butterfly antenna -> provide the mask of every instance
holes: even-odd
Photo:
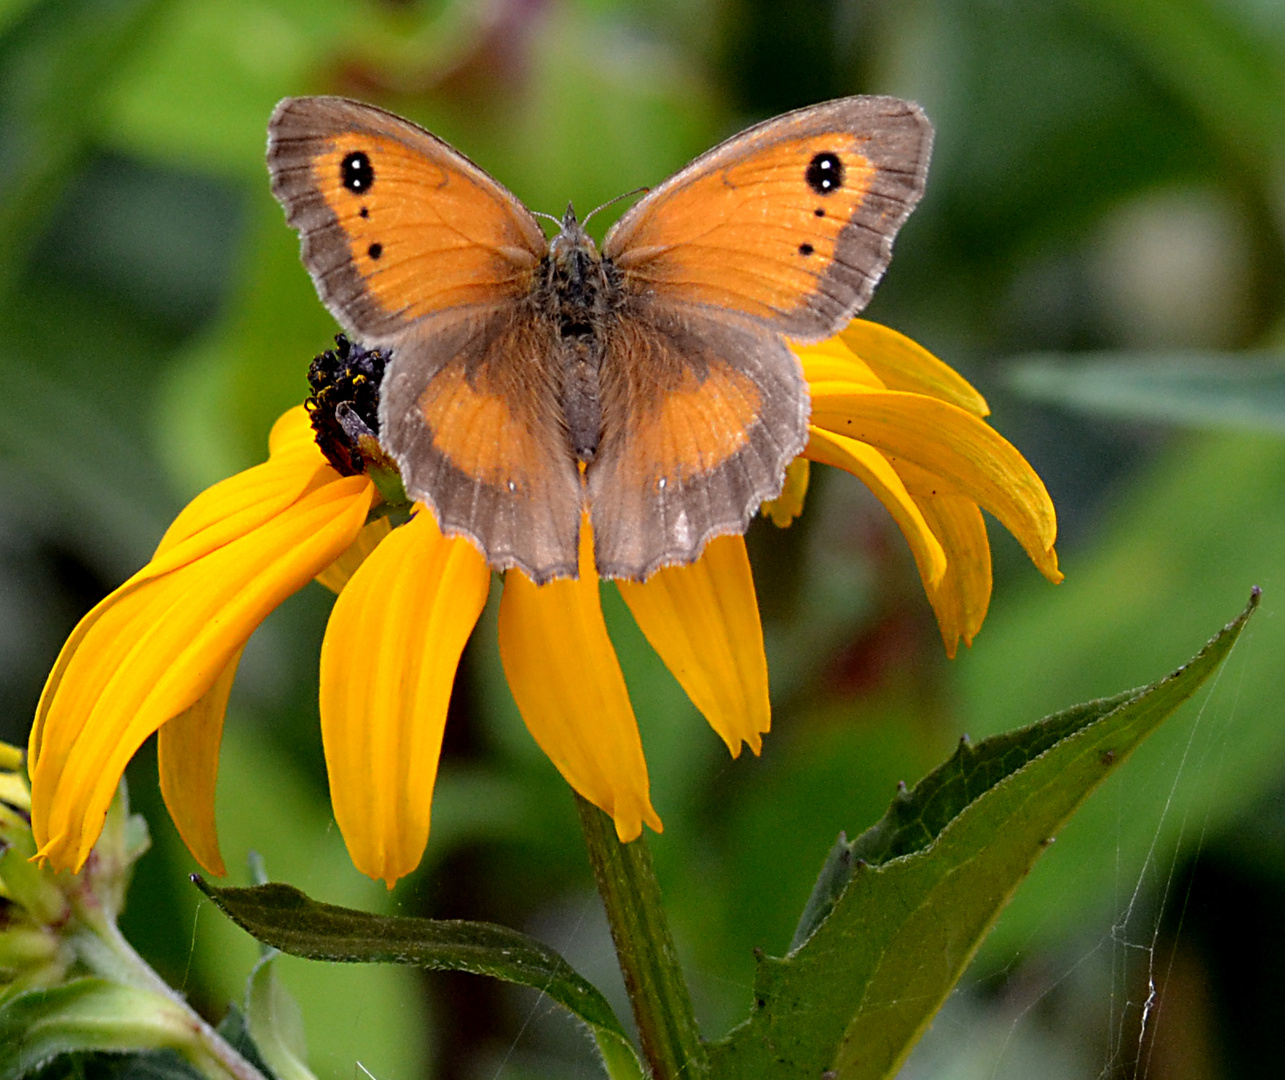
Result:
[[[587,215],[581,224],[586,225],[591,218],[595,214],[617,202],[642,194],[650,193],[651,187],[644,186],[623,194],[617,196],[598,206]]]
[[[531,213],[535,216],[547,219],[553,222],[561,228],[562,220],[554,215],[536,210],[532,210]]]

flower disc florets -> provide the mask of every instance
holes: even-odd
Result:
[[[384,466],[383,454],[377,448],[379,391],[387,360],[382,352],[352,343],[342,334],[335,336],[336,349],[326,351],[314,358],[308,371],[308,380],[313,392],[305,403],[320,448],[332,466],[344,476],[364,474],[372,464]]]

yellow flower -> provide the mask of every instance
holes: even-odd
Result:
[[[432,794],[452,680],[463,648],[485,604],[492,578],[481,555],[464,539],[443,537],[430,513],[418,511],[400,528],[370,511],[380,502],[374,482],[364,475],[343,476],[326,462],[302,406],[285,414],[272,430],[269,460],[198,495],[168,530],[151,562],[92,610],[74,630],[48,680],[31,735],[32,821],[40,856],[58,868],[79,868],[95,841],[126,763],[151,732],[157,732],[162,793],[180,833],[202,867],[224,873],[214,828],[214,791],[224,711],[242,646],[273,607],[315,577],[338,593],[321,651],[320,715],[334,813],[356,866],[390,885],[417,866],[428,838]],[[986,404],[958,375],[906,338],[875,324],[858,322],[830,343],[799,350],[814,397],[809,458],[853,471],[884,501],[907,536],[951,653],[959,636],[971,642],[990,598],[990,561],[979,503],[1014,532],[1046,576],[1056,580],[1054,511],[1042,484],[1021,456],[981,420]],[[518,571],[506,573],[499,611],[499,644],[506,677],[528,730],[573,788],[611,815],[624,842],[662,824],[650,802],[647,770],[628,694],[601,612],[588,523],[582,530],[579,578],[535,586]],[[745,743],[757,754],[770,720],[766,664],[754,586],[742,536],[715,538],[692,566],[662,569],[644,583],[616,583],[646,637],[735,757]],[[767,511],[783,522],[799,511],[806,482],[805,462],[792,466],[785,492]]]

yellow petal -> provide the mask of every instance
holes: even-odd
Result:
[[[810,462],[805,456],[800,455],[792,460],[787,467],[782,491],[776,499],[765,501],[760,508],[761,513],[768,518],[779,528],[787,528],[802,512],[810,478]]]
[[[315,432],[311,424],[311,419],[304,405],[298,405],[289,409],[278,418],[269,435],[269,451],[271,456],[295,448],[310,447],[320,458],[325,459],[315,441]]]
[[[20,748],[0,741],[0,771],[16,772],[22,765],[23,756]]]
[[[359,533],[351,546],[332,564],[315,577],[317,582],[338,595],[357,569],[391,531],[391,526],[386,516],[380,516],[367,523]]]
[[[956,406],[925,395],[892,391],[871,391],[860,393],[813,395],[812,425],[875,446],[896,462],[902,459],[938,477],[942,490],[967,497],[995,515],[1019,541],[1043,574],[1051,581],[1061,581],[1053,546],[1056,536],[1056,513],[1043,483],[1020,453],[982,420]]]
[[[959,637],[969,646],[981,627],[988,608],[992,584],[991,556],[985,524],[977,504],[962,496],[941,495],[933,497],[914,496],[926,519],[947,552],[947,572],[936,586],[925,581],[926,592],[937,618],[947,654],[954,658]]]
[[[874,370],[840,338],[836,336],[812,345],[793,345],[793,350],[800,359],[805,377],[810,384],[819,381],[842,381],[851,382],[870,389],[882,389],[886,387]]]
[[[321,651],[320,672],[321,727],[335,817],[355,866],[370,877],[385,880],[389,888],[419,863],[429,834],[431,802],[450,696],[461,653],[484,606],[491,576],[482,555],[467,540],[443,538],[431,513],[421,508],[409,523],[394,530],[360,566],[335,601]]]
[[[314,488],[270,519],[191,560],[179,552],[198,538],[180,542],[103,601],[84,618],[67,641],[43,692],[29,746],[33,788],[33,827],[41,855],[58,868],[80,868],[97,836],[125,765],[144,740],[161,725],[192,706],[210,687],[265,616],[346,550],[364,524],[374,489],[364,477],[339,478]],[[169,561],[179,564],[167,572],[157,571]]]
[[[499,647],[506,676],[521,715],[538,744],[574,789],[614,818],[619,838],[626,843],[640,835],[643,821],[659,832],[662,824],[649,800],[649,782],[638,731],[623,677],[602,616],[598,577],[594,568],[590,528],[586,518],[581,530],[579,579],[559,579],[537,587],[518,570],[507,571],[499,616]]]
[[[770,729],[770,712],[767,665],[753,579],[743,536],[730,534],[710,541],[700,559],[689,566],[662,568],[645,582],[617,581],[617,586],[644,635],[716,732],[723,738],[734,757],[745,741],[757,755],[761,747],[761,735]]]
[[[158,770],[162,795],[181,838],[203,869],[217,876],[225,876],[226,870],[219,849],[215,816],[215,800],[221,739],[227,704],[242,650],[237,651],[211,687],[189,708],[161,726],[157,736]]]
[[[808,444],[805,453],[811,460],[843,469],[853,474],[863,481],[890,512],[909,544],[921,577],[926,584],[937,584],[946,572],[947,558],[941,544],[924,518],[920,508],[887,458],[871,446],[816,427],[810,427]]]
[[[910,338],[888,327],[866,320],[858,319],[852,321],[838,336],[847,345],[869,366],[888,389],[926,394],[951,403],[979,417],[989,415],[990,410],[983,396],[952,368]]]

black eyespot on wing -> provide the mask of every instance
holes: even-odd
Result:
[[[374,171],[367,154],[361,151],[354,151],[345,156],[341,164],[341,180],[345,188],[354,193],[359,193],[369,190],[374,181]]]
[[[806,242],[799,245],[798,249],[798,253],[803,256],[810,256],[814,250],[814,246]]]
[[[371,244],[368,249],[368,254],[371,259],[378,260],[382,255],[382,245],[377,242]]]
[[[812,159],[805,172],[805,179],[811,189],[818,195],[830,195],[843,186],[845,172],[843,164],[836,152],[818,152]]]

